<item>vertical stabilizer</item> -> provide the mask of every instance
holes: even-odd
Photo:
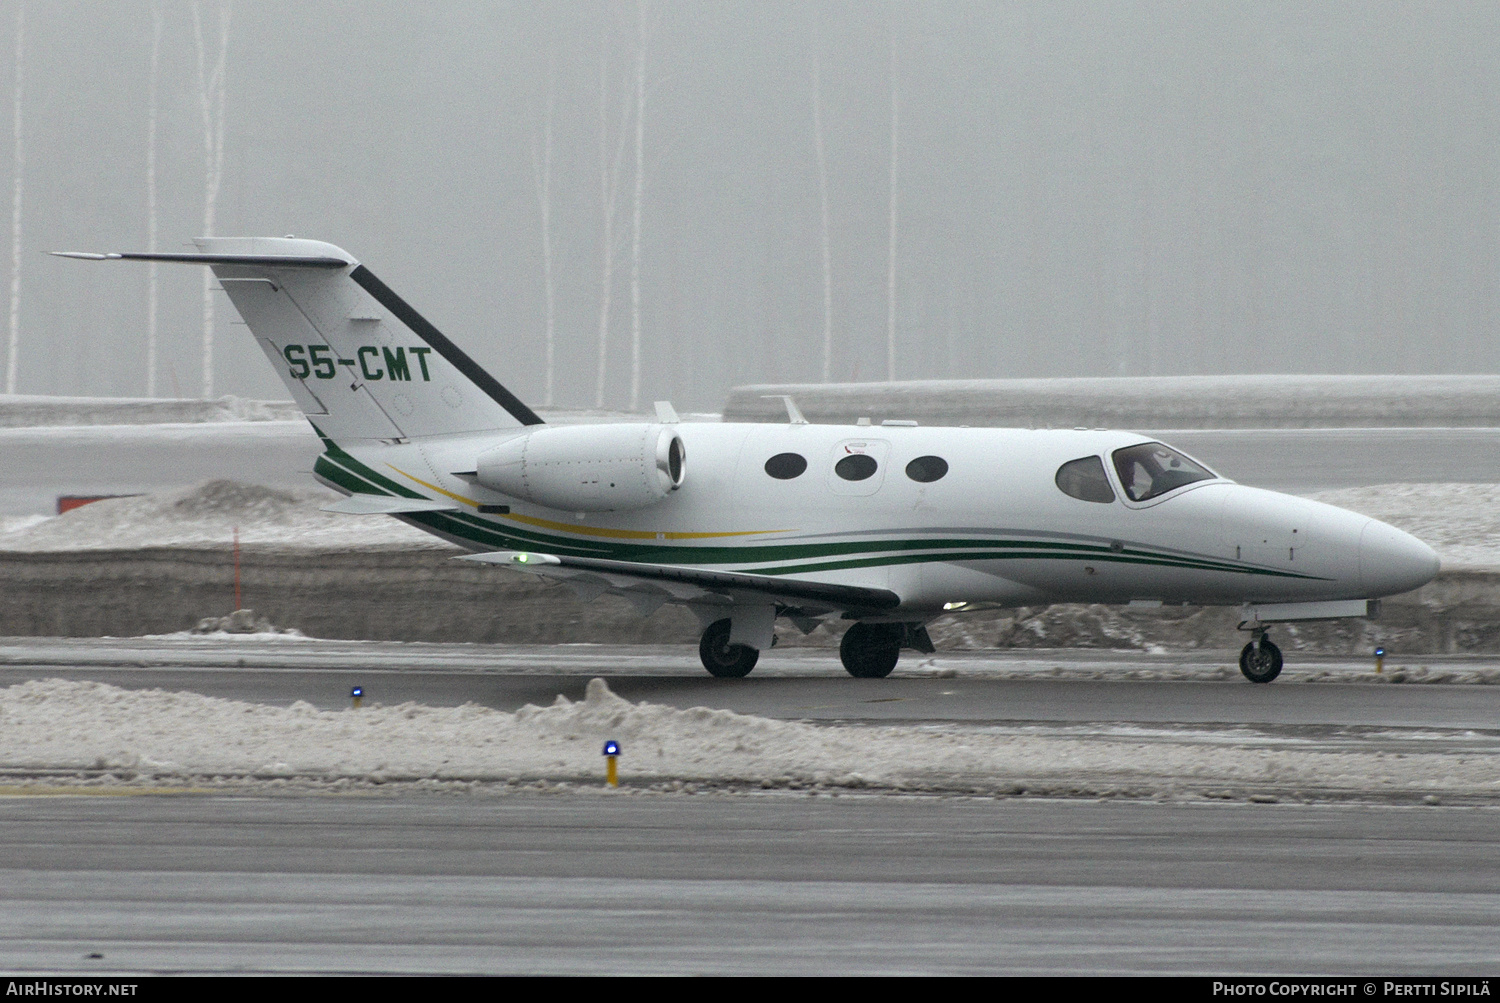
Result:
[[[71,257],[163,261],[208,265],[302,410],[334,441],[402,440],[541,425],[541,418],[348,253],[330,243],[290,238],[201,238],[196,253],[64,254]]]

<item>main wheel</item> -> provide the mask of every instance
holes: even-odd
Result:
[[[869,624],[860,622],[851,626],[843,636],[840,647],[841,661],[850,675],[859,678],[884,678],[891,673],[898,662],[904,630],[903,624]]]
[[[1252,683],[1268,683],[1277,678],[1283,666],[1283,658],[1280,649],[1267,639],[1262,639],[1258,642],[1252,642],[1243,647],[1240,658],[1240,667],[1243,675]]]
[[[740,644],[730,644],[731,620],[726,617],[711,624],[703,633],[699,647],[701,661],[711,675],[721,678],[741,678],[749,674],[758,661],[759,650]]]

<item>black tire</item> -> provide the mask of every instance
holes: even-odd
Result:
[[[1253,683],[1268,683],[1277,678],[1283,668],[1283,658],[1280,649],[1268,640],[1262,639],[1257,646],[1256,642],[1248,643],[1241,651],[1240,666],[1243,676]]]
[[[742,678],[748,675],[758,662],[759,650],[740,644],[729,645],[731,622],[728,617],[712,623],[703,633],[699,648],[701,661],[710,674],[719,678]]]
[[[905,629],[902,624],[878,624],[855,623],[846,632],[841,640],[840,655],[842,663],[851,676],[858,678],[884,678],[892,672],[898,661]]]

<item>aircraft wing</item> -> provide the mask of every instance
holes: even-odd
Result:
[[[871,616],[897,607],[901,600],[895,593],[882,589],[735,572],[709,571],[679,566],[649,564],[516,551],[496,551],[461,558],[562,580],[574,587],[585,600],[609,591],[622,595],[647,612],[667,601],[690,602],[701,599],[711,603],[770,602],[815,613],[843,610]]]
[[[321,511],[339,514],[353,514],[357,515],[376,514],[395,515],[422,512],[460,510],[461,506],[456,502],[446,500],[418,499],[378,496],[367,494],[353,494],[338,501],[322,506]]]

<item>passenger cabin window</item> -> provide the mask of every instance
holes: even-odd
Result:
[[[1155,498],[1182,486],[1199,481],[1213,479],[1216,475],[1179,453],[1161,443],[1153,442],[1116,450],[1113,454],[1114,463],[1127,497],[1138,502]]]
[[[835,473],[844,480],[851,481],[858,481],[867,479],[875,474],[878,469],[878,462],[872,457],[865,454],[854,454],[843,457],[835,466]]]
[[[1055,477],[1056,484],[1064,493],[1074,498],[1090,502],[1109,503],[1114,501],[1116,496],[1110,484],[1101,458],[1097,456],[1088,456],[1064,463],[1058,470]]]
[[[788,480],[798,477],[807,469],[808,463],[806,459],[799,454],[787,452],[775,455],[766,461],[764,468],[767,474],[775,479]]]
[[[928,455],[915,458],[905,468],[906,474],[911,480],[922,483],[928,483],[941,479],[948,471],[949,467],[947,462],[940,457],[933,455]]]

